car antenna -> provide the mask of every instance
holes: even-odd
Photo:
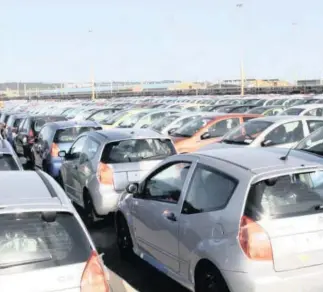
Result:
[[[285,156],[280,157],[280,160],[285,161],[287,160],[289,155],[292,149],[293,151],[294,147],[291,147],[288,151]]]

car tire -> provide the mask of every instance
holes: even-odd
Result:
[[[128,261],[132,261],[134,257],[133,246],[132,240],[129,228],[126,220],[123,215],[118,214],[117,217],[116,223],[116,227],[117,245],[121,259]]]
[[[195,276],[195,292],[230,292],[226,284],[226,283],[221,274],[218,270],[212,263],[209,262],[205,262],[202,267],[200,267]]]
[[[91,196],[88,191],[85,191],[84,194],[84,221],[86,225],[88,228],[92,228],[95,226],[96,220],[96,216],[92,200]]]

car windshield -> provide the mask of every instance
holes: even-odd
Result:
[[[147,115],[147,112],[141,112],[134,114],[126,118],[118,125],[118,127],[123,128],[130,128],[134,126],[140,119],[146,115]]]
[[[91,131],[99,129],[100,128],[92,127],[70,127],[72,128],[61,129],[57,130],[54,137],[54,142],[57,143],[71,143],[81,134],[85,132]]]
[[[108,117],[108,118],[101,121],[101,124],[106,125],[112,125],[114,124],[123,117],[129,114],[125,111],[121,111],[123,112],[119,112],[110,117]]]
[[[176,151],[170,139],[132,139],[118,142],[114,142],[107,144],[103,152],[101,160],[104,163],[120,163],[135,162],[147,160],[158,160],[163,159],[171,155],[176,154]]]
[[[225,136],[222,141],[223,143],[238,144],[244,144],[248,145],[249,144],[255,139],[266,129],[271,125],[273,124],[272,122],[264,121],[260,121],[250,120],[250,121],[243,124],[241,126],[234,129]]]
[[[112,115],[114,111],[112,110],[102,110],[104,111],[100,111],[96,113],[95,113],[88,118],[86,119],[93,121],[99,122],[104,120],[108,118]]]
[[[233,110],[234,107],[229,106],[227,107],[221,107],[216,110],[216,112],[223,113],[228,113],[232,110]]]
[[[184,137],[191,137],[202,128],[208,124],[212,119],[211,117],[207,118],[208,117],[200,117],[202,118],[198,118],[190,122],[177,130],[176,130],[174,134],[172,134],[173,136]]]
[[[297,150],[302,150],[308,152],[309,152],[323,156],[323,127],[317,130],[300,142],[295,148]]]
[[[174,121],[180,117],[180,115],[170,115],[158,121],[151,126],[152,129],[158,132],[161,132],[169,125]]]
[[[301,173],[294,173],[264,180],[252,185],[250,189],[247,201],[245,213],[248,217],[258,220],[265,219],[271,219],[291,217],[314,214],[323,212],[323,173],[322,169],[317,171]]]
[[[0,154],[0,171],[18,170],[19,170],[19,168],[16,162],[11,154]]]
[[[266,108],[260,107],[256,107],[258,108],[254,108],[248,111],[249,114],[263,114],[266,110]]]
[[[301,114],[304,110],[305,109],[299,108],[291,108],[289,109],[288,109],[280,113],[280,115],[297,115]]]
[[[58,213],[44,214],[36,212],[37,213],[26,213],[4,214],[0,214],[0,275],[24,271],[26,266],[30,271],[47,268],[86,262],[90,255],[91,251],[91,247],[87,238],[79,224],[73,215],[66,213]],[[50,216],[52,220],[47,220],[45,216]]]

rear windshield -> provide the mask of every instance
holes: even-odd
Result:
[[[54,143],[69,143],[74,142],[75,139],[81,134],[85,132],[97,130],[102,128],[88,127],[74,127],[70,128],[62,129],[56,131],[56,133],[54,137]]]
[[[118,142],[114,142],[107,144],[103,152],[101,161],[104,163],[120,163],[135,162],[147,160],[163,159],[167,157],[176,154],[175,149],[170,139],[132,139]]]
[[[91,247],[89,242],[81,227],[73,215],[66,213],[57,213],[53,222],[48,222],[41,213],[26,213],[8,214],[0,215],[0,274],[18,273],[53,267],[86,262],[90,255],[91,251]]]
[[[34,131],[38,133],[45,124],[50,122],[63,121],[67,119],[65,117],[61,117],[57,116],[58,117],[46,117],[38,119],[36,119],[33,123],[32,127]]]
[[[19,168],[16,162],[12,156],[13,155],[7,154],[0,154],[0,171],[18,170],[19,170]]]
[[[256,220],[267,218],[272,219],[298,216],[323,212],[323,171],[317,171],[315,172],[311,172],[286,175],[267,180],[261,181],[251,186],[247,201],[245,213],[248,216]]]
[[[260,114],[264,113],[264,112],[266,109],[262,107],[258,107],[260,108],[255,108],[248,111],[248,113],[253,114]]]
[[[305,110],[301,108],[290,108],[292,109],[288,109],[281,113],[279,114],[282,115],[298,115]]]

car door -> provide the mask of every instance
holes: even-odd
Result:
[[[287,122],[277,126],[273,129],[267,134],[266,134],[262,143],[262,147],[270,146],[284,148],[290,148],[297,145],[299,141],[303,139],[308,133],[308,129],[301,119],[297,121]]]
[[[78,202],[82,204],[83,200],[83,190],[86,185],[87,187],[87,183],[97,172],[97,164],[94,160],[101,144],[92,137],[87,137],[86,141],[85,143],[79,160],[75,162],[75,178],[74,182],[75,192]]]
[[[225,227],[223,224],[222,215],[226,206],[232,195],[238,183],[237,179],[219,169],[215,168],[214,163],[209,162],[207,158],[202,158],[197,164],[184,200],[179,221],[179,254],[181,274],[186,278],[189,273],[192,256],[198,249],[203,249],[202,243],[207,243],[204,247],[207,250],[207,244],[208,239],[215,240],[212,242],[219,241],[223,238]]]
[[[207,128],[206,131],[209,134],[205,136],[202,134],[200,138],[201,138],[198,142],[198,149],[202,147],[210,144],[214,142],[218,141],[228,132],[240,124],[240,119],[238,118],[223,118],[225,119],[218,120]]]
[[[158,263],[174,272],[179,272],[179,262],[178,258],[179,254],[178,241],[178,219],[180,214],[182,202],[182,198],[185,192],[185,188],[188,183],[188,178],[191,174],[194,167],[193,161],[186,159],[172,161],[161,166],[155,171],[140,185],[140,195],[134,197],[133,206],[131,210],[137,244],[146,254],[154,258]]]
[[[61,171],[62,171],[64,185],[66,192],[71,199],[77,202],[78,198],[76,190],[77,170],[80,157],[84,146],[86,141],[86,136],[81,136],[74,142],[66,156],[66,159],[64,163]]]

